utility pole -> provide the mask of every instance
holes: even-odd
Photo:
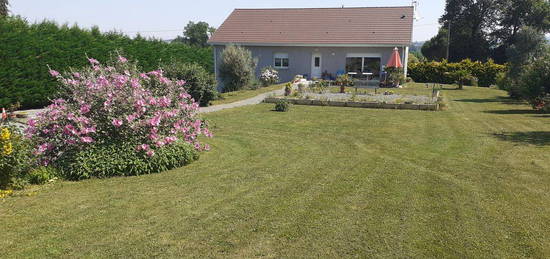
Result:
[[[446,53],[446,57],[447,61],[449,61],[450,51],[451,32],[451,22],[449,19],[448,24],[448,41]]]

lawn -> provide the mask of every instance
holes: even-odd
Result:
[[[30,196],[22,195],[0,200],[0,253],[6,257],[180,257],[265,257],[274,258],[317,257],[410,257],[425,258],[550,257],[550,116],[534,113],[528,106],[508,100],[502,91],[484,88],[467,88],[463,90],[442,90],[449,101],[449,110],[436,112],[305,106],[294,106],[289,113],[272,112],[273,105],[263,104],[227,110],[206,115],[216,135],[209,141],[213,149],[190,166],[155,175],[74,182],[58,182],[26,191]]]
[[[257,89],[251,90],[250,89],[230,92],[224,93],[221,94],[221,98],[217,100],[212,101],[210,105],[216,105],[230,103],[239,101],[254,97],[258,95],[276,90],[283,89],[286,83],[282,84],[273,85],[265,87],[261,87]]]

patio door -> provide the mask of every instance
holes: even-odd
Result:
[[[312,56],[311,75],[312,78],[321,78],[322,74],[322,55],[319,53],[313,53]]]

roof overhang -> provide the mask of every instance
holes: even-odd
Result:
[[[210,45],[215,46],[240,45],[238,46],[275,46],[298,47],[395,47],[408,46],[412,43],[402,44],[404,43],[377,44],[360,44],[362,43],[352,44],[347,43],[345,44],[323,43],[314,44],[310,43],[261,43],[239,42],[209,42]]]

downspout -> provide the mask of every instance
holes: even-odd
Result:
[[[409,48],[410,47],[406,46],[404,52],[404,57],[405,55],[404,62],[404,74],[405,78],[407,78],[408,72],[408,64],[409,52]]]

